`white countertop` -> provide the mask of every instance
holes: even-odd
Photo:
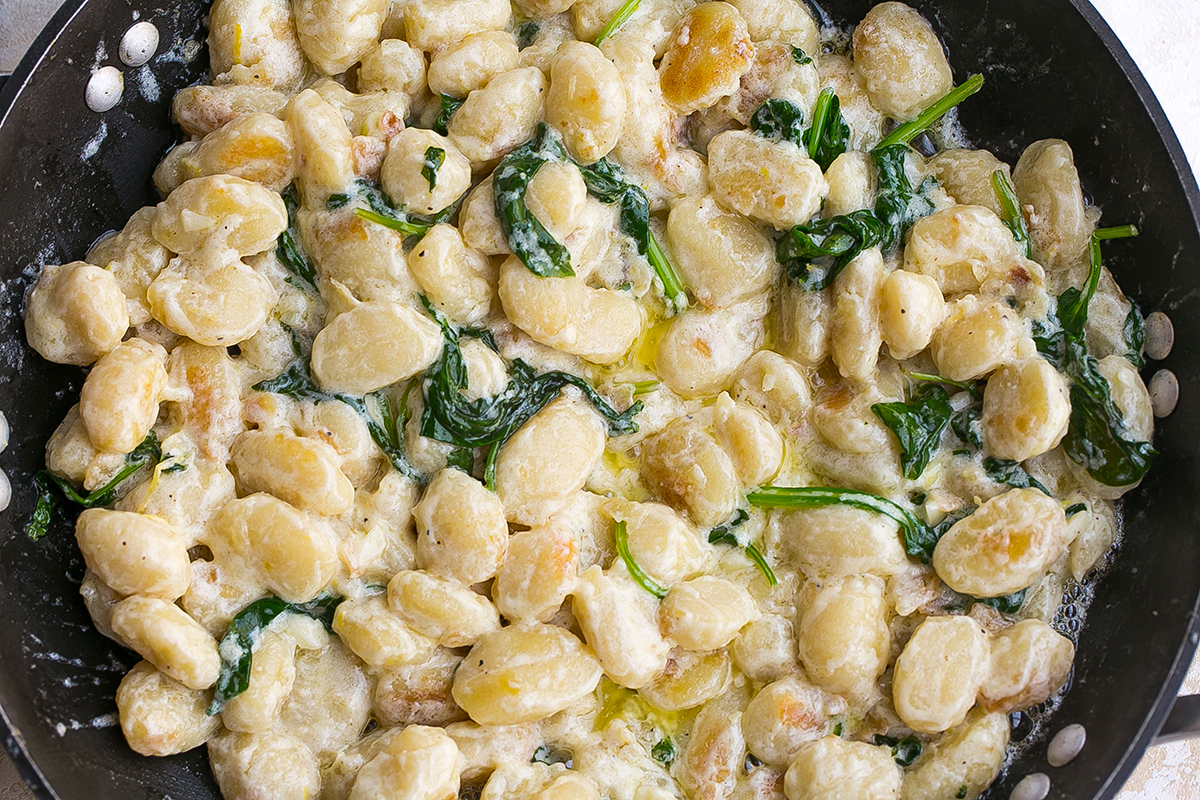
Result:
[[[1200,0],[1091,0],[1120,38],[1155,91],[1180,140],[1194,170],[1200,169]],[[1117,800],[1194,800],[1200,797],[1200,739],[1151,748]],[[0,0],[0,73],[12,72],[25,48],[57,6],[57,0]],[[0,800],[33,800],[33,795],[24,787],[9,760],[0,755]],[[1185,693],[1200,693],[1200,659],[1194,662],[1184,687]]]

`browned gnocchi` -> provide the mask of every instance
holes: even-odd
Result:
[[[1066,141],[1032,142],[1015,165],[966,146],[946,113],[980,88],[981,77],[955,76],[933,20],[901,2],[880,3],[853,29],[822,28],[799,0],[216,0],[208,24],[213,83],[180,91],[172,110],[186,136],[154,172],[162,198],[76,262],[44,265],[25,302],[27,341],[47,360],[90,368],[78,402],[48,442],[41,488],[83,506],[74,531],[86,568],[82,601],[101,632],[141,656],[116,691],[120,727],[135,752],[171,756],[203,745],[225,798],[645,800],[938,800],[978,798],[1001,772],[1012,714],[1051,700],[1069,680],[1077,637],[1055,617],[1064,587],[1083,582],[1120,536],[1116,499],[1140,481],[1153,455],[1151,398],[1136,366],[1142,345],[1119,324],[1137,311],[1100,262],[1100,241],[1136,235],[1131,228],[1099,229]]]

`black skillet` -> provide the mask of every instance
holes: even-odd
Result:
[[[0,320],[0,406],[11,423],[13,441],[0,460],[13,485],[13,503],[0,517],[0,711],[7,726],[5,745],[38,797],[66,800],[199,800],[219,797],[202,750],[167,759],[145,759],[129,751],[113,721],[115,687],[135,658],[92,630],[77,592],[83,569],[68,523],[60,522],[44,540],[33,544],[21,533],[33,507],[30,474],[41,466],[45,441],[77,397],[82,371],[48,364],[25,347],[20,315],[24,290],[41,262],[62,263],[79,258],[101,233],[119,227],[136,208],[158,201],[147,178],[176,135],[168,116],[169,101],[176,90],[203,77],[205,54],[188,63],[184,44],[203,37],[204,6],[163,0],[69,0],[44,31],[0,94],[0,273],[4,289]],[[1105,249],[1108,265],[1145,311],[1163,310],[1173,319],[1178,343],[1165,363],[1180,379],[1180,403],[1174,415],[1160,422],[1155,443],[1162,451],[1146,482],[1125,501],[1125,541],[1112,570],[1103,578],[1080,638],[1073,686],[1048,728],[1082,722],[1090,733],[1084,753],[1064,769],[1048,768],[1043,742],[1022,755],[987,797],[1004,799],[1020,777],[1038,770],[1052,775],[1051,798],[1112,798],[1163,726],[1200,637],[1195,621],[1200,582],[1200,424],[1200,195],[1183,154],[1151,90],[1110,30],[1085,0],[1007,0],[1000,2],[915,0],[946,42],[958,79],[979,71],[988,79],[983,91],[962,106],[961,117],[976,143],[1014,164],[1024,145],[1053,136],[1071,142],[1086,191],[1103,209],[1106,224],[1136,223],[1143,233],[1137,240]],[[127,67],[124,101],[108,112],[95,115],[84,104],[84,87],[94,65],[116,64],[119,38],[135,19],[151,20],[161,31],[161,44],[145,75]],[[835,21],[857,21],[870,8],[870,0],[827,0]],[[1197,706],[1186,699],[1178,704],[1167,728],[1195,727]]]

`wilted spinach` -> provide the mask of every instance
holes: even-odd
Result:
[[[840,100],[833,90],[827,88],[821,92],[814,107],[812,124],[806,131],[803,126],[805,114],[800,107],[786,99],[772,98],[765,101],[757,108],[750,120],[750,128],[760,136],[777,141],[783,140],[791,142],[801,148],[826,172],[833,160],[846,151],[849,142],[850,130],[840,111]],[[801,56],[811,62],[800,50]]]
[[[763,102],[750,118],[750,129],[760,136],[777,141],[782,140],[790,141],[800,147],[806,148],[803,125],[804,119],[803,110],[789,100],[773,98]]]
[[[446,154],[444,149],[435,147],[430,147],[425,150],[422,171],[422,175],[426,178],[430,192],[435,191],[438,181],[438,173],[445,160]]]
[[[840,110],[840,100],[831,88],[826,88],[820,93],[814,106],[812,124],[804,136],[804,144],[810,158],[817,162],[823,172],[828,170],[833,161],[847,149],[850,136],[850,129]]]
[[[1032,242],[1021,206],[1011,181],[1003,170],[997,170],[992,173],[991,181],[1003,213],[1002,220],[1012,233],[1014,239],[1022,249],[1026,258],[1032,258]]]
[[[622,179],[616,166],[603,157],[591,165],[579,167],[589,193],[606,204],[620,203],[619,226],[622,233],[633,239],[641,255],[646,257],[662,285],[663,294],[669,310],[676,313],[687,307],[687,296],[681,280],[660,246],[649,224],[650,216],[649,200],[641,188]]]
[[[953,413],[946,390],[935,383],[915,393],[909,402],[878,403],[871,406],[871,410],[895,435],[901,447],[901,464],[904,477],[910,480],[917,480],[923,472],[939,446],[942,433],[951,420]]]
[[[761,488],[747,494],[747,500],[752,505],[765,508],[808,508],[841,505],[880,514],[897,522],[903,535],[907,554],[927,564],[931,561],[933,551],[943,530],[933,528],[906,509],[892,501],[876,495],[851,489],[827,487],[771,487]]]
[[[495,211],[508,245],[531,272],[540,277],[568,277],[574,275],[568,250],[552,236],[527,206],[525,197],[529,183],[540,168],[550,161],[562,161],[566,157],[563,148],[545,124],[540,123],[534,138],[512,151],[503,158],[493,173],[492,180]]]
[[[1067,374],[1071,381],[1070,394],[1072,409],[1067,433],[1062,442],[1064,450],[1071,459],[1085,468],[1094,479],[1108,486],[1126,486],[1137,482],[1144,476],[1157,452],[1149,443],[1128,438],[1129,431],[1111,395],[1111,387],[1098,370],[1096,360],[1087,354],[1081,341],[1072,338],[1067,341]]]
[[[540,30],[539,24],[532,21],[528,21],[518,26],[516,33],[517,44],[519,50],[523,50],[532,44],[533,39],[536,37]]]
[[[1017,613],[1023,605],[1027,595],[1028,589],[1026,588],[1012,594],[998,597],[988,598],[976,598],[976,602],[992,608],[1003,613],[1012,614]]]
[[[828,287],[842,270],[861,252],[882,242],[886,234],[883,224],[867,209],[825,220],[818,220],[804,226],[795,226],[778,241],[775,258],[784,267],[789,280],[807,290],[819,290]]]
[[[929,195],[937,181],[930,177],[914,189],[906,171],[909,142],[982,86],[982,76],[974,76],[961,86],[954,89],[914,120],[893,130],[870,154],[877,168],[879,187],[874,211],[863,210],[793,228],[777,243],[776,258],[785,268],[790,280],[806,289],[814,290],[826,288],[844,267],[863,250],[879,245],[884,251],[896,247],[912,223],[935,210]],[[824,171],[847,147],[850,131],[840,111],[840,101],[831,89],[824,89],[816,102],[812,127],[803,136],[804,146]],[[750,125],[764,135],[792,138],[801,121],[802,111],[786,101],[769,100],[755,112]],[[828,265],[815,264],[814,259],[832,258]]]
[[[1085,330],[1089,305],[1101,277],[1101,242],[1108,239],[1136,236],[1138,231],[1132,226],[1096,229],[1089,242],[1090,271],[1083,289],[1071,287],[1058,297],[1057,312],[1035,325],[1034,339],[1040,353],[1066,374],[1070,383],[1071,414],[1067,433],[1061,443],[1068,457],[1085,468],[1094,479],[1108,486],[1127,486],[1141,479],[1157,452],[1149,443],[1132,439],[1120,411],[1113,400],[1110,386],[1098,369],[1097,360],[1087,353]]]
[[[1052,496],[1051,492],[1042,484],[1025,470],[1019,462],[989,457],[984,459],[983,466],[986,474],[993,481],[1015,488],[1032,488],[1040,490],[1048,496]]]
[[[440,94],[440,101],[441,110],[433,125],[433,130],[443,136],[448,134],[448,126],[454,114],[463,104],[465,100],[453,97],[445,94]]]
[[[916,220],[933,212],[934,208],[929,196],[937,181],[930,176],[917,187],[913,187],[906,170],[907,157],[910,142],[930,127],[950,110],[980,89],[984,80],[977,74],[960,86],[953,89],[914,120],[895,129],[870,152],[877,168],[879,188],[874,215],[884,224],[887,233],[882,248],[888,250],[898,246],[907,230]]]
[[[1139,370],[1145,366],[1145,360],[1143,354],[1145,343],[1144,319],[1138,305],[1131,300],[1130,309],[1123,326],[1123,338],[1127,349],[1124,356]]]
[[[397,209],[378,185],[363,179],[355,181],[355,191],[350,193],[339,193],[330,195],[327,199],[326,207],[329,211],[345,207],[355,201],[360,199],[366,202],[369,208],[356,207],[352,213],[365,220],[384,226],[408,236],[421,236],[447,215],[443,214],[427,220],[411,217],[401,209]]]
[[[972,445],[977,449],[982,449],[982,437],[980,428],[982,391],[978,381],[957,381],[935,375],[916,372],[911,372],[907,375],[913,379],[956,387],[969,395],[970,402],[957,411],[952,412],[950,420],[951,429],[963,443]]]
[[[316,289],[316,279],[315,272],[300,244],[296,222],[296,214],[299,204],[298,196],[294,185],[290,185],[282,195],[287,212],[288,226],[279,236],[276,247],[276,254],[280,261],[292,274],[306,283],[312,288]]]
[[[662,599],[667,596],[668,590],[648,575],[636,561],[629,550],[627,526],[625,521],[619,519],[615,524],[614,537],[616,550],[632,580],[643,589],[658,598]]]
[[[908,767],[921,755],[922,749],[921,741],[915,735],[899,738],[876,734],[873,738],[873,743],[877,746],[886,746],[890,748],[892,757],[900,767]]]
[[[532,367],[518,358],[510,364],[510,378],[506,387],[494,396],[468,400],[463,393],[468,387],[468,374],[459,343],[461,335],[481,339],[495,351],[496,344],[489,331],[474,329],[457,330],[425,300],[426,309],[442,328],[444,341],[442,353],[426,374],[421,435],[462,448],[489,447],[485,468],[484,482],[490,489],[495,487],[495,463],[500,447],[528,420],[557,397],[566,385],[576,386],[608,422],[609,434],[615,436],[636,432],[639,428],[633,418],[644,407],[641,401],[636,402],[623,412],[618,412],[581,377],[557,371],[537,375]]]
[[[906,170],[907,158],[910,148],[906,143],[878,147],[870,152],[877,169],[879,186],[874,216],[884,225],[885,233],[882,243],[883,250],[889,250],[899,245],[906,231],[916,220],[933,213],[934,207],[928,195],[936,185],[936,180],[930,176],[917,187],[913,187]]]
[[[144,466],[155,466],[164,459],[157,435],[151,431],[136,448],[125,456],[123,467],[104,485],[86,494],[81,494],[71,482],[47,470],[41,470],[33,476],[38,495],[33,514],[24,532],[31,540],[37,541],[46,534],[55,509],[60,501],[60,496],[68,501],[85,509],[106,506],[117,500],[119,486]],[[181,463],[179,469],[185,468]]]
[[[380,448],[394,468],[403,475],[419,483],[424,483],[428,478],[411,464],[406,455],[403,432],[404,422],[392,413],[385,394],[373,393],[365,398],[337,393],[327,393],[318,388],[311,376],[308,359],[302,356],[294,360],[278,377],[259,382],[252,387],[256,391],[275,393],[306,401],[319,402],[338,401],[346,404],[356,411],[365,424],[372,439]],[[376,406],[382,418],[382,424],[371,412],[371,406]]]
[[[651,754],[652,758],[664,767],[669,767],[677,757],[677,749],[671,738],[665,736],[655,743],[651,750]]]
[[[335,610],[344,598],[323,595],[304,603],[289,603],[273,596],[265,597],[250,604],[235,616],[220,643],[221,666],[213,698],[206,712],[211,716],[221,712],[228,700],[245,692],[249,686],[253,657],[253,649],[268,625],[278,616],[285,613],[301,614],[319,620],[331,631]]]
[[[956,436],[964,443],[972,445],[977,449],[982,449],[981,418],[981,405],[977,402],[972,402],[959,411],[954,413],[951,419],[951,427]]]
[[[751,542],[743,545],[733,531],[745,523],[749,518],[749,513],[744,509],[739,509],[734,518],[728,523],[714,528],[709,532],[708,539],[709,544],[722,543],[742,548],[750,560],[756,565],[766,578],[770,586],[774,587],[779,584],[777,578],[762,552]]]
[[[1068,336],[1082,339],[1088,316],[1088,309],[1099,283],[1102,273],[1102,264],[1101,241],[1138,236],[1138,230],[1134,225],[1095,229],[1089,240],[1089,275],[1082,290],[1071,286],[1059,296],[1057,306],[1057,315],[1059,323]]]

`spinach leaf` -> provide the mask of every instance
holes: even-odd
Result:
[[[989,478],[996,482],[1015,488],[1036,488],[1048,496],[1052,496],[1051,492],[1024,469],[1019,462],[991,457],[986,457],[983,463],[985,472]]]
[[[324,594],[306,603],[288,603],[275,596],[265,597],[250,604],[235,616],[220,643],[221,667],[213,699],[207,709],[207,714],[211,716],[221,712],[228,700],[245,692],[249,685],[253,656],[253,649],[267,626],[280,614],[289,613],[301,614],[319,620],[331,631],[335,611],[343,598]]]
[[[336,193],[330,195],[326,201],[326,209],[331,211],[342,208],[349,204],[357,195],[357,193]]]
[[[813,110],[813,121],[803,140],[810,157],[819,164],[823,172],[827,171],[834,160],[848,149],[850,129],[840,110],[840,100],[831,88],[825,88],[819,95]]]
[[[326,208],[332,210],[342,208],[358,200],[364,200],[370,208],[355,207],[354,214],[362,219],[382,225],[408,236],[413,235],[422,236],[447,214],[428,220],[412,218],[402,210],[398,210],[378,185],[363,179],[355,181],[355,192],[334,194],[327,199]],[[438,148],[429,148],[426,152],[426,166],[429,162],[429,153]]]
[[[1046,359],[1061,372],[1065,370],[1066,350],[1066,333],[1062,328],[1055,313],[1051,311],[1044,320],[1034,320],[1031,324],[1032,337],[1039,355]]]
[[[516,33],[517,44],[519,50],[523,50],[531,45],[533,40],[540,31],[540,27],[538,23],[531,21],[527,21],[518,27]]]
[[[441,110],[433,125],[433,130],[443,136],[448,135],[448,126],[454,114],[463,104],[466,100],[457,98],[444,94],[440,94],[440,104]]]
[[[963,800],[967,797],[969,789],[967,785],[963,783],[959,788],[955,796],[955,800]]]
[[[636,11],[640,4],[640,0],[626,0],[626,1],[603,28],[597,36],[593,43],[598,48],[604,41],[615,33]]]
[[[144,466],[154,466],[164,459],[157,435],[151,432],[136,448],[125,456],[123,467],[104,485],[86,494],[81,494],[71,482],[47,470],[41,470],[35,474],[34,481],[38,496],[33,514],[25,532],[31,541],[37,541],[46,534],[55,509],[59,505],[60,497],[86,509],[107,506],[117,499],[119,486]]]
[[[906,163],[911,141],[925,131],[952,108],[979,90],[983,82],[982,76],[976,75],[951,91],[912,121],[899,126],[883,139],[870,153],[878,169],[879,188],[875,210],[875,216],[887,231],[881,246],[887,251],[898,246],[907,230],[916,220],[933,212],[934,208],[928,196],[937,181],[930,176],[918,187],[913,187],[906,171]]]
[[[958,411],[953,411],[950,420],[951,428],[959,440],[966,444],[972,445],[977,449],[982,449],[982,432],[980,427],[982,392],[978,381],[957,381],[940,376],[910,371],[907,376],[913,379],[952,386],[966,392],[970,398],[970,402]]]
[[[763,102],[753,114],[750,121],[750,128],[760,136],[777,141],[782,140],[790,141],[800,147],[806,148],[803,125],[804,119],[803,110],[788,100],[771,98]]]
[[[864,250],[881,243],[887,234],[883,225],[869,210],[862,210],[825,220],[817,220],[805,226],[795,226],[779,240],[776,250],[777,261],[784,267],[790,281],[808,290],[826,289],[846,266]],[[822,259],[822,263],[814,263],[818,259]]]
[[[928,525],[911,512],[888,499],[868,493],[844,488],[820,487],[780,487],[770,486],[761,488],[747,494],[747,500],[753,506],[767,508],[808,508],[841,505],[880,514],[897,522],[903,535],[907,554],[928,564],[941,533]]]
[[[459,342],[462,335],[483,339],[495,350],[495,342],[489,332],[469,329],[458,331],[423,297],[428,313],[442,326],[444,342],[442,353],[426,375],[421,435],[462,448],[489,447],[484,482],[491,489],[495,484],[495,460],[500,447],[529,419],[556,398],[566,385],[576,386],[608,422],[609,434],[615,436],[636,432],[638,427],[633,418],[645,406],[640,400],[622,412],[615,411],[583,378],[558,371],[536,375],[532,367],[517,358],[510,366],[510,378],[506,387],[494,396],[468,400],[462,392],[468,388],[468,377]]]
[[[261,381],[253,385],[252,389],[256,391],[280,394],[299,400],[317,402],[327,401],[335,398],[319,389],[312,378],[309,366],[305,359],[299,358],[289,364],[284,371],[274,378]]]
[[[40,471],[34,475],[34,482],[37,493],[37,499],[34,511],[25,530],[26,536],[32,541],[37,541],[47,534],[54,512],[60,501],[60,495],[52,488],[55,484],[50,480],[48,471]]]
[[[181,472],[187,470],[186,455],[172,456],[160,463],[172,462],[160,470],[161,474],[169,474]]]
[[[1062,329],[1070,336],[1082,338],[1088,315],[1088,308],[1097,288],[1102,272],[1101,242],[1110,239],[1133,237],[1138,235],[1138,229],[1133,225],[1096,229],[1089,238],[1089,276],[1082,290],[1072,286],[1059,296],[1057,306],[1057,316]]]
[[[1066,508],[1065,513],[1068,519],[1079,513],[1087,511],[1088,507],[1086,503],[1076,503]]]
[[[654,744],[651,750],[651,754],[652,758],[664,767],[669,767],[677,757],[677,749],[670,737],[664,737]]]
[[[899,738],[876,734],[873,738],[873,743],[878,746],[888,746],[891,750],[891,755],[900,767],[909,767],[922,753],[922,743],[915,735]]]
[[[415,235],[423,235],[433,226],[429,223],[411,220],[405,215],[394,211],[385,214],[377,211],[360,208],[355,208],[354,214],[363,219],[383,226],[396,231],[406,236]]]
[[[953,414],[951,421],[951,427],[957,437],[964,443],[973,445],[977,450],[983,448],[981,426],[981,408],[978,403],[974,403]]]
[[[960,381],[954,380],[941,376],[917,372],[909,372],[908,377],[918,380],[927,382],[943,384],[955,387],[967,392],[973,397],[978,399],[983,397],[977,381]]]
[[[907,144],[928,129],[953,108],[980,90],[984,81],[982,75],[975,75],[968,78],[963,84],[954,88],[913,120],[897,127],[880,142],[876,149],[881,149],[900,144]]]
[[[743,548],[748,558],[756,565],[766,578],[770,586],[778,586],[778,580],[762,552],[752,543],[742,544],[733,531],[745,523],[749,518],[749,513],[744,509],[739,509],[734,518],[728,523],[714,528],[709,532],[708,539],[710,544],[721,543]]]
[[[789,100],[774,98],[764,101],[753,114],[750,121],[750,128],[760,136],[777,141],[783,140],[790,141],[806,151],[810,157],[821,166],[822,171],[827,171],[833,160],[846,151],[849,142],[850,130],[840,111],[840,100],[832,89],[825,89],[820,94],[814,108],[812,125],[806,132],[803,127],[804,114],[802,109]],[[811,62],[802,52],[793,47],[793,54],[798,53]]]
[[[1143,354],[1145,340],[1144,319],[1137,304],[1131,300],[1130,303],[1131,307],[1123,326],[1123,336],[1127,351],[1124,356],[1139,370],[1146,366]]]
[[[1089,306],[1102,272],[1100,243],[1104,240],[1136,236],[1139,231],[1132,225],[1097,229],[1089,241],[1090,270],[1083,290],[1071,287],[1058,297],[1057,311],[1034,326],[1034,339],[1040,353],[1066,374],[1070,384],[1071,414],[1067,433],[1062,442],[1063,449],[1071,459],[1085,468],[1094,479],[1108,486],[1125,486],[1140,481],[1157,452],[1149,443],[1132,439],[1123,418],[1112,397],[1110,386],[1098,369],[1096,360],[1086,352],[1085,331]]]
[[[573,753],[569,749],[561,748],[552,748],[545,744],[541,744],[536,749],[531,759],[531,763],[540,763],[548,765],[562,764],[569,770],[573,765]]]
[[[1002,220],[1012,233],[1014,239],[1022,249],[1026,258],[1032,258],[1032,242],[1021,206],[1011,181],[1003,170],[997,170],[992,173],[991,181],[1003,213]]]
[[[933,177],[928,178],[917,188],[913,187],[906,171],[907,157],[910,150],[907,144],[893,144],[888,146],[881,146],[871,151],[871,156],[877,167],[879,187],[874,215],[884,227],[885,233],[881,245],[885,251],[899,246],[907,229],[917,220],[932,213],[935,207],[927,195],[937,183]]]
[[[363,398],[343,394],[323,392],[315,383],[311,376],[309,364],[305,357],[295,359],[278,377],[259,382],[251,387],[256,391],[275,393],[314,403],[336,401],[344,403],[356,411],[365,424],[372,439],[383,452],[393,467],[404,476],[423,484],[428,478],[409,462],[406,454],[403,433],[403,420],[398,421],[392,414],[385,395],[378,392]],[[383,424],[373,416],[368,405],[368,397],[372,405],[381,406]]]
[[[445,160],[446,153],[444,149],[434,147],[430,147],[425,150],[422,170],[422,174],[427,180],[430,192],[436,189],[438,178],[438,172]]]
[[[976,381],[958,382],[920,373],[910,373],[910,377],[957,386],[970,394],[974,401],[957,412],[953,411],[944,392],[935,404],[940,414],[933,416],[934,422],[941,419],[940,413],[946,414],[956,437],[978,450],[983,449],[980,425],[981,409],[980,402],[982,394]],[[986,474],[994,481],[1016,488],[1036,488],[1050,496],[1049,491],[1039,482],[1027,473],[1018,462],[988,457],[983,463]],[[898,432],[897,437],[901,440],[902,450],[907,453],[905,441]],[[905,478],[916,479],[920,474],[910,475],[906,467]],[[881,416],[882,421],[895,431],[893,424]],[[936,434],[938,438],[945,426],[944,421]],[[913,404],[887,404],[907,408]],[[919,419],[908,423],[910,427],[919,424]],[[917,427],[915,432],[920,433],[921,428]],[[908,432],[911,438],[915,433]]]
[[[796,46],[792,46],[792,55],[794,62],[801,66],[813,63],[813,59],[806,54],[804,50]]]
[[[579,167],[589,192],[605,204],[620,203],[619,225],[621,232],[634,240],[641,255],[646,257],[662,286],[662,291],[669,311],[676,314],[687,307],[687,297],[682,281],[662,250],[649,224],[650,211],[648,198],[640,187],[622,180],[617,167],[603,157],[591,165]]]
[[[940,443],[941,436],[953,414],[947,392],[939,385],[933,384],[924,391],[917,393],[910,402],[878,403],[871,406],[872,412],[893,432],[901,446],[901,464],[904,477],[910,480],[917,480],[924,471]]]
[[[362,398],[346,395],[336,395],[334,398],[348,405],[356,411],[364,422],[372,439],[386,456],[390,464],[401,474],[420,484],[424,484],[428,478],[408,460],[404,432],[406,414],[402,417],[397,417],[392,411],[386,395],[381,392],[377,392]],[[383,423],[377,421],[370,409],[372,404],[379,408]]]
[[[976,602],[992,608],[1003,613],[1012,614],[1016,614],[1023,605],[1027,595],[1028,589],[1026,588],[1012,594],[998,597],[988,598],[977,598]]]
[[[459,470],[469,475],[473,473],[475,459],[473,450],[465,447],[452,449],[447,456],[447,467],[451,467]]]
[[[1126,486],[1137,482],[1144,476],[1157,452],[1148,442],[1133,440],[1111,395],[1111,387],[1098,370],[1096,360],[1086,353],[1082,341],[1068,337],[1067,344],[1068,361],[1067,374],[1071,381],[1070,396],[1072,409],[1067,433],[1062,442],[1064,450],[1071,459],[1085,468],[1094,479],[1108,486]]]
[[[302,280],[314,289],[316,288],[316,276],[313,268],[299,243],[299,238],[296,226],[296,214],[299,204],[297,192],[293,183],[282,195],[287,210],[288,226],[279,236],[276,247],[276,254],[280,261],[293,275]]]
[[[565,159],[565,153],[560,144],[544,123],[540,123],[534,138],[511,152],[502,159],[493,174],[494,208],[508,245],[531,272],[541,277],[568,277],[574,275],[568,250],[553,237],[527,207],[525,196],[529,183],[540,168],[550,160],[561,161]]]
[[[634,582],[649,593],[660,599],[666,598],[668,590],[648,575],[634,559],[629,549],[627,527],[625,521],[615,521],[615,544],[617,552]]]

